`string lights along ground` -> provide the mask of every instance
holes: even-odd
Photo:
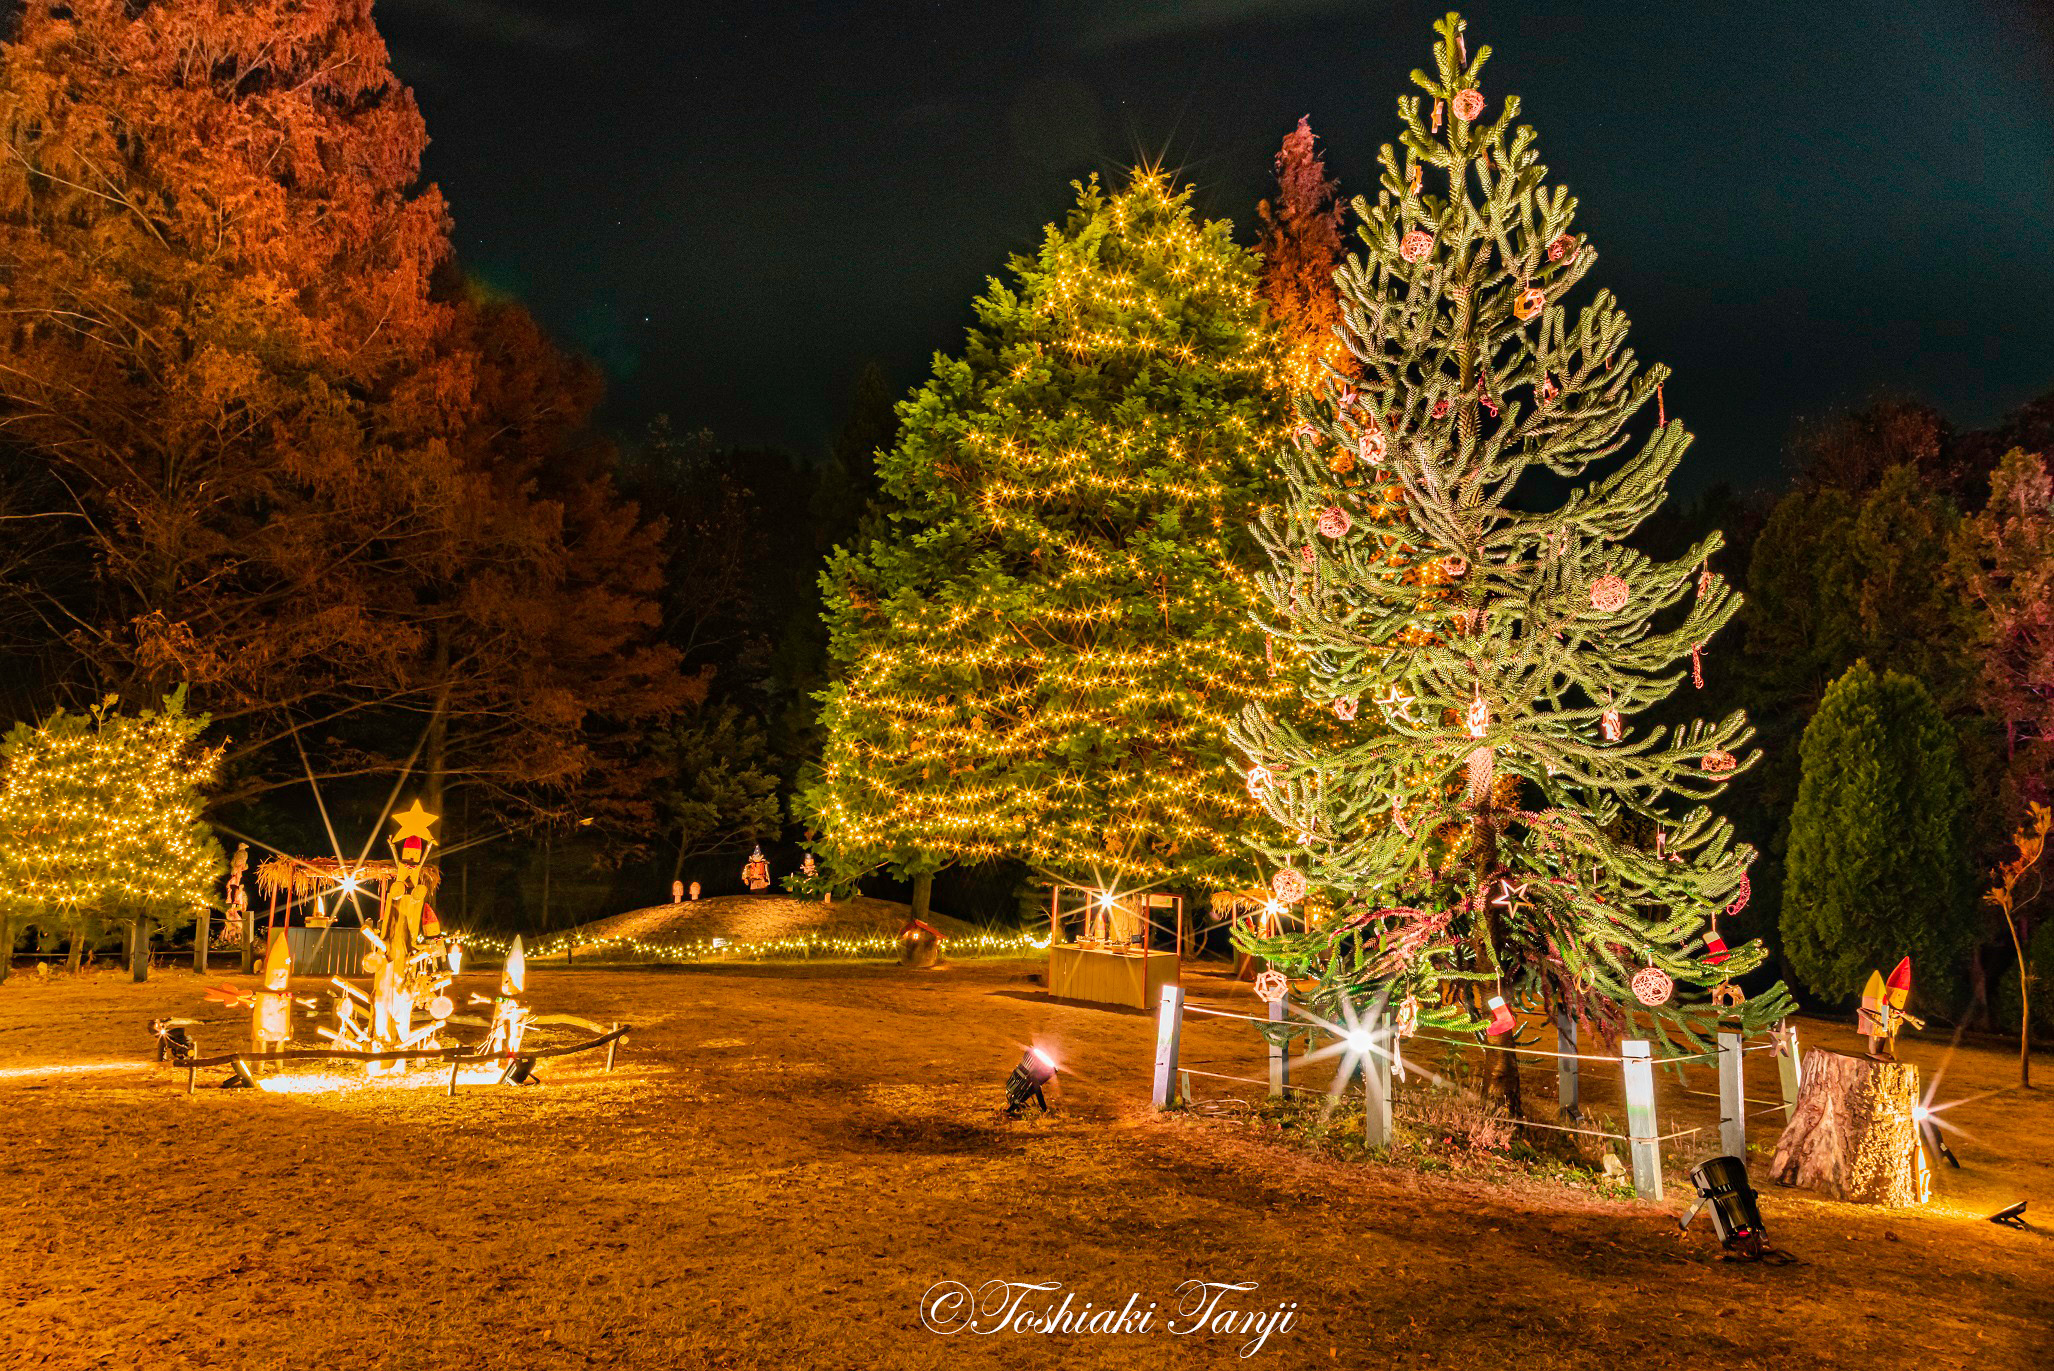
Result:
[[[899,936],[872,935],[859,937],[796,937],[748,941],[710,938],[671,941],[622,937],[555,939],[529,950],[531,959],[569,955],[574,959],[623,953],[658,961],[826,959],[896,959],[903,945]],[[998,957],[1023,955],[1047,949],[1047,941],[1023,935],[984,934],[949,937],[943,946],[951,957]],[[504,956],[511,944],[485,935],[469,934],[464,939],[466,946]]]
[[[1509,1009],[1561,1012],[1610,1040],[1648,1025],[1676,1051],[1702,1052],[1722,1014],[1752,1030],[1790,1012],[1782,986],[1723,1011],[1696,994],[1760,966],[1765,949],[1717,940],[1717,916],[1740,903],[1751,853],[1704,804],[1751,762],[1745,718],[1648,728],[1636,720],[1672,693],[1738,605],[1709,563],[1721,544],[1716,534],[1666,564],[1628,547],[1627,538],[1661,503],[1690,437],[1663,412],[1638,438],[1628,428],[1659,395],[1667,369],[1641,366],[1625,342],[1628,322],[1607,291],[1579,292],[1598,255],[1574,224],[1576,200],[1549,185],[1515,96],[1492,104],[1482,80],[1489,49],[1469,50],[1459,15],[1439,22],[1432,72],[1413,73],[1427,96],[1400,98],[1401,143],[1381,149],[1382,191],[1354,202],[1359,249],[1337,276],[1354,371],[1298,405],[1298,442],[1282,456],[1290,494],[1258,533],[1270,559],[1259,617],[1309,694],[1379,703],[1374,723],[1332,744],[1258,701],[1235,726],[1256,796],[1287,837],[1266,842],[1269,857],[1333,898],[1336,915],[1272,937],[1244,927],[1238,944],[1316,986],[1312,1001],[1331,1017],[1357,1007],[1505,1043],[1518,1024]],[[1565,496],[1543,508],[1525,478],[1543,471],[1567,483]],[[1507,1052],[1497,1082],[1517,1114],[1519,1078]]]

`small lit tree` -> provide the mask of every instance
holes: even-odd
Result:
[[[216,780],[220,752],[197,743],[209,717],[186,713],[183,689],[166,697],[159,710],[128,714],[118,711],[112,697],[82,715],[60,709],[40,725],[17,724],[0,743],[6,773],[0,788],[0,887],[8,912],[52,919],[69,931],[75,943],[105,921],[124,920],[131,926],[131,968],[137,980],[146,978],[148,941],[153,925],[172,931],[192,921],[197,910],[213,904],[225,863],[221,848],[202,818],[203,790]]]

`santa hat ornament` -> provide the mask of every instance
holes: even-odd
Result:
[[[1886,981],[1887,997],[1891,1010],[1902,1011],[1907,1007],[1911,980],[1911,965],[1909,957],[1905,955],[1893,969]]]
[[[1492,1036],[1508,1036],[1516,1030],[1516,1021],[1505,1000],[1502,995],[1494,995],[1487,1002],[1492,1016],[1486,1032]]]

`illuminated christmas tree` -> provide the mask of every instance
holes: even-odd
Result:
[[[1283,511],[1263,518],[1265,626],[1313,693],[1361,703],[1361,734],[1332,746],[1257,703],[1235,730],[1256,791],[1284,834],[1267,845],[1280,896],[1327,893],[1337,912],[1300,932],[1239,938],[1245,948],[1319,984],[1312,1001],[1332,1012],[1379,1008],[1399,1021],[1512,1038],[1515,1010],[1564,1012],[1609,1038],[1647,1022],[1666,1042],[1703,1046],[1720,1010],[1673,987],[1712,987],[1761,964],[1765,950],[1717,940],[1715,918],[1746,899],[1749,851],[1703,803],[1754,758],[1734,756],[1751,734],[1742,715],[1670,728],[1636,722],[1701,667],[1700,652],[1739,603],[1709,564],[1717,534],[1674,563],[1654,563],[1624,541],[1660,504],[1690,437],[1661,411],[1662,366],[1641,367],[1625,344],[1627,321],[1608,292],[1577,293],[1597,254],[1572,227],[1576,201],[1546,178],[1512,96],[1492,110],[1479,85],[1487,47],[1468,55],[1458,15],[1438,23],[1435,72],[1413,74],[1428,96],[1400,99],[1401,147],[1381,149],[1382,193],[1354,201],[1362,247],[1339,273],[1346,333],[1358,367],[1302,404]],[[1789,1011],[1781,985],[1731,1012],[1751,1027]],[[1500,1089],[1519,1108],[1514,1057],[1501,1053]],[[1627,427],[1652,402],[1656,424],[1636,440]]]
[[[823,580],[838,679],[823,695],[824,760],[801,803],[838,878],[883,864],[915,878],[951,863],[1020,856],[1060,879],[1123,887],[1250,878],[1254,857],[1240,837],[1257,813],[1228,760],[1227,723],[1248,699],[1274,694],[1254,623],[1256,547],[1247,529],[1272,482],[1283,431],[1272,338],[1264,327],[1252,256],[1232,243],[1228,223],[1198,221],[1167,177],[1143,171],[1117,194],[1080,184],[1077,207],[977,302],[977,322],[961,355],[937,358],[934,377],[901,406],[902,437],[878,465],[886,502],[862,546],[837,552]]]
[[[39,726],[18,723],[0,742],[6,775],[0,789],[0,895],[11,915],[53,920],[77,938],[110,921],[127,921],[133,930],[132,952],[140,969],[152,924],[169,932],[190,923],[198,910],[215,902],[226,863],[219,845],[201,818],[202,790],[215,781],[220,753],[197,744],[209,717],[186,714],[183,689],[167,697],[158,711],[118,713],[111,698],[82,715],[60,710]]]

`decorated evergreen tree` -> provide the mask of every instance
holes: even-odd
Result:
[[[169,931],[192,921],[196,912],[214,902],[226,863],[209,827],[201,820],[202,791],[216,780],[221,752],[197,744],[208,718],[185,713],[183,689],[166,698],[160,710],[118,713],[111,698],[83,715],[60,710],[40,725],[17,724],[0,743],[6,774],[0,788],[0,899],[8,914],[54,922],[69,931],[74,944],[112,919],[129,922],[135,978],[144,979],[147,941],[153,924]]]
[[[1200,222],[1165,176],[1144,171],[1117,194],[1080,184],[1077,207],[977,302],[977,323],[961,356],[937,358],[934,377],[901,407],[901,438],[878,464],[885,502],[863,545],[837,551],[822,582],[838,678],[822,696],[825,757],[800,806],[837,878],[884,864],[915,878],[953,862],[1018,856],[1063,880],[1133,886],[1248,877],[1254,866],[1241,834],[1256,813],[1227,760],[1226,723],[1245,701],[1272,689],[1253,623],[1255,546],[1246,531],[1267,488],[1283,433],[1271,338],[1264,327],[1252,256],[1234,245],[1226,222]]]
[[[1660,505],[1689,435],[1659,412],[1663,367],[1642,368],[1624,344],[1628,322],[1607,291],[1570,303],[1597,254],[1571,227],[1576,201],[1546,179],[1514,97],[1491,113],[1478,84],[1489,49],[1468,54],[1459,15],[1439,22],[1434,74],[1413,73],[1430,100],[1400,99],[1401,148],[1382,148],[1382,193],[1354,201],[1362,247],[1339,273],[1346,334],[1358,371],[1302,401],[1283,509],[1260,522],[1269,562],[1261,621],[1308,696],[1362,709],[1359,735],[1329,746],[1261,703],[1246,709],[1235,737],[1252,765],[1247,780],[1283,833],[1267,845],[1280,898],[1326,891],[1336,913],[1271,938],[1240,930],[1241,946],[1317,981],[1315,1008],[1382,1008],[1399,1022],[1514,1037],[1517,1011],[1562,1010],[1608,1039],[1646,1022],[1671,1047],[1702,1048],[1719,1012],[1673,986],[1710,987],[1759,966],[1765,950],[1716,941],[1715,918],[1746,900],[1749,851],[1704,805],[1746,763],[1744,717],[1667,729],[1637,727],[1636,717],[1673,693],[1737,603],[1708,561],[1721,544],[1714,534],[1673,563],[1657,563],[1627,547],[1626,537]],[[1756,1026],[1790,1008],[1781,986],[1744,1005],[1740,1022]],[[1629,453],[1628,423],[1653,400],[1658,423]],[[1500,1054],[1507,1105],[1519,1110],[1514,1057]]]
[[[1879,675],[1860,660],[1830,688],[1802,738],[1803,774],[1791,820],[1781,927],[1785,955],[1812,992],[1829,999],[1853,995],[1872,972],[1908,955],[1925,970],[1922,984],[1941,985],[1961,968],[1982,921],[1975,906],[1967,848],[1968,796],[1957,739],[1924,686],[1915,678],[1892,671]]]

